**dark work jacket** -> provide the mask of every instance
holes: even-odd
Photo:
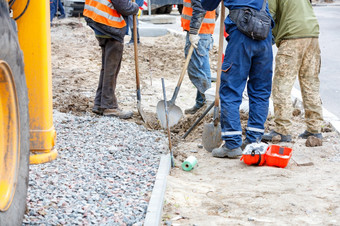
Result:
[[[99,23],[96,22],[89,18],[85,17],[85,19],[87,23],[90,27],[96,31],[98,31],[103,34],[113,38],[114,39],[122,43],[124,42],[124,37],[126,33],[126,26],[122,28],[118,28],[112,27]],[[132,15],[137,14],[137,13],[139,9],[138,5],[135,3],[133,3],[128,0],[111,0],[111,2],[115,10],[123,16],[124,18],[130,15]]]
[[[248,7],[258,10],[262,9],[263,0],[224,0],[224,6],[228,8],[230,10]],[[218,5],[221,1],[219,0],[201,0],[202,7],[206,10],[214,10]],[[227,33],[231,33],[234,29],[237,29],[236,24],[230,20],[229,15],[225,20],[225,29]],[[268,15],[270,15],[268,6],[268,2],[267,1],[266,7],[266,11]],[[272,27],[274,27],[274,22],[272,18]]]

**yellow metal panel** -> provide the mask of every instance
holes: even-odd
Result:
[[[27,10],[22,17],[17,20],[19,41],[22,50],[24,55],[25,69],[28,90],[30,123],[30,147],[31,153],[41,152],[45,153],[51,151],[53,148],[55,143],[56,133],[53,125],[52,98],[52,86],[51,63],[51,55],[50,20],[50,12],[49,1],[43,0],[30,0]],[[16,0],[14,6],[13,6],[14,18],[18,16],[23,10],[27,4],[27,0]]]

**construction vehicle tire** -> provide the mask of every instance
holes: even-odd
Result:
[[[0,95],[0,121],[2,128],[0,125],[0,135],[11,139],[5,139],[8,146],[0,143],[0,158],[5,158],[0,160],[0,225],[5,226],[22,225],[23,218],[26,208],[26,202],[29,174],[29,128],[28,105],[27,86],[24,71],[23,55],[19,45],[15,22],[9,17],[7,1],[0,0]],[[8,122],[14,121],[11,118],[15,118],[14,126]],[[5,103],[13,103],[7,105]]]
[[[178,7],[177,5],[179,13],[182,14],[183,6],[183,4],[178,4]]]

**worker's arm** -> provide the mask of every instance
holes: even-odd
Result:
[[[201,4],[201,0],[191,0],[192,8],[193,10],[191,19],[190,24],[190,29],[189,34],[198,34],[199,32],[200,27],[206,13],[206,10],[204,10]]]
[[[212,11],[212,10],[216,9],[221,1],[219,0],[201,0],[202,7],[206,10],[208,11]]]
[[[130,0],[111,0],[112,3],[114,7],[118,12],[124,16],[126,16],[133,15],[138,13],[139,8],[137,4],[129,1]]]

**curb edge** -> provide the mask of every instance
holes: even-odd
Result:
[[[169,154],[161,156],[161,157],[154,185],[151,196],[148,206],[143,226],[156,226],[160,225],[162,215],[162,211],[163,207],[167,181],[167,177],[169,174],[171,161],[170,154]]]

